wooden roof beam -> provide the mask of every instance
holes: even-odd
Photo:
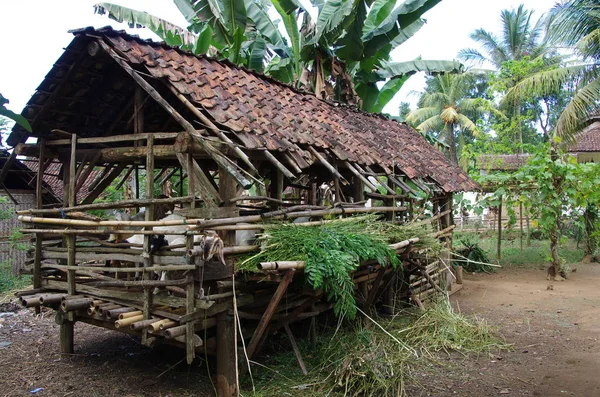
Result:
[[[102,39],[96,40],[102,48],[148,93],[155,101],[173,117],[186,131],[193,135],[197,135],[196,129],[169,104],[162,96],[123,59]],[[212,146],[212,144],[200,139],[198,141],[203,147],[207,154],[222,168],[236,179],[236,181],[246,188],[249,188],[253,183],[239,172],[225,156]]]

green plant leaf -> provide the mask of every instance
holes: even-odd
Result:
[[[213,31],[212,27],[210,25],[206,25],[199,35],[195,45],[193,49],[194,54],[198,55],[207,53],[209,48],[212,41]]]
[[[94,13],[101,15],[107,14],[109,18],[122,23],[127,23],[131,27],[146,27],[151,30],[166,42],[173,42],[175,35],[185,47],[191,48],[195,45],[196,39],[196,35],[184,28],[180,27],[161,18],[155,16],[148,13],[106,2],[102,2],[94,5]]]
[[[264,68],[264,60],[266,44],[265,40],[259,36],[254,41],[252,45],[248,60],[248,68],[255,70],[259,72],[263,72]]]
[[[417,59],[417,60],[402,62],[385,63],[377,72],[378,76],[383,79],[402,76],[411,75],[417,72],[436,73],[460,73],[463,69],[463,65],[457,61],[431,60],[423,60]]]

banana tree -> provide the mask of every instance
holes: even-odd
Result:
[[[311,0],[318,13],[314,21],[298,0],[271,0],[264,2],[253,0],[173,0],[189,24],[188,28],[183,28],[146,13],[107,3],[95,5],[97,13],[107,13],[109,17],[134,26],[147,26],[167,43],[200,53],[208,51],[213,55],[265,73],[285,82],[313,91],[320,98],[358,104],[366,111],[380,112],[400,89],[409,76],[419,71],[434,73],[461,71],[460,63],[453,61],[431,61],[419,60],[397,63],[391,61],[391,52],[415,34],[425,23],[420,16],[442,0],[406,0],[396,7],[396,0]],[[285,36],[268,14],[270,6],[276,10],[285,29]]]
[[[313,0],[313,5],[319,10],[317,19],[302,30],[304,34],[301,52],[304,69],[310,70],[312,78],[312,89],[321,98],[359,104],[364,111],[381,112],[386,104],[391,100],[410,76],[415,73],[421,71],[432,73],[459,72],[463,66],[457,61],[431,61],[419,60],[407,62],[391,62],[391,52],[413,36],[425,23],[421,16],[442,0],[406,0],[396,7],[397,0],[329,0],[323,1]]]

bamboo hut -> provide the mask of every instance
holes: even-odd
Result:
[[[20,218],[35,238],[34,290],[21,295],[24,306],[46,305],[57,309],[57,321],[61,326],[61,350],[73,351],[73,323],[79,321],[140,336],[144,345],[163,343],[184,347],[189,363],[199,351],[217,356],[217,392],[225,397],[235,392],[237,339],[245,337],[248,356],[255,354],[269,334],[298,321],[309,321],[332,307],[322,291],[310,289],[301,281],[305,264],[294,260],[263,264],[259,274],[236,274],[235,255],[260,249],[255,245],[236,245],[236,231],[261,228],[264,221],[310,217],[309,222],[333,216],[342,217],[360,213],[383,213],[386,222],[405,222],[418,219],[435,227],[432,234],[448,245],[452,237],[452,192],[477,190],[477,185],[411,128],[381,115],[368,114],[348,106],[319,100],[315,96],[227,62],[199,56],[107,28],[73,30],[74,38],[22,112],[34,126],[32,136],[16,126],[7,142],[15,148],[11,157],[22,155],[38,158],[40,174],[49,158],[63,164],[64,206],[43,209],[38,195],[36,208],[20,212]],[[417,302],[432,292],[447,288],[448,268],[443,260],[435,260],[411,248],[416,239],[408,239],[393,246],[406,266],[396,272],[367,260],[352,276],[364,311],[398,294]],[[98,203],[94,202],[109,185],[146,174],[145,189],[130,200]],[[118,221],[90,216],[89,210],[145,207],[145,221]],[[153,227],[178,226],[177,230],[161,232],[181,236],[185,244],[152,251]],[[141,247],[105,242],[108,232],[122,233],[135,228],[145,238]],[[163,184],[167,177],[187,186],[174,197],[154,198],[154,183]],[[225,265],[194,245],[197,236],[219,240]],[[174,205],[184,221],[160,221],[152,215],[163,204]],[[92,171],[100,172],[84,198],[77,193]],[[236,337],[234,318],[241,319],[251,334]],[[154,271],[167,272],[167,280],[155,280]],[[24,143],[29,136],[38,137],[35,144]],[[157,287],[170,293],[152,294]],[[428,220],[417,208],[427,208]],[[322,186],[332,193],[324,199]],[[112,261],[132,263],[118,267]],[[374,206],[364,207],[369,198]],[[174,249],[189,248],[184,254]]]

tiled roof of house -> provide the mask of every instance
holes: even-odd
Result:
[[[477,162],[477,166],[480,170],[489,171],[514,171],[526,164],[531,154],[523,153],[525,154],[488,154],[479,156]]]
[[[173,87],[190,101],[236,143],[245,149],[288,153],[300,168],[307,168],[316,161],[308,149],[313,148],[340,160],[380,169],[389,174],[399,171],[410,179],[430,181],[446,192],[477,190],[479,186],[469,178],[463,170],[426,142],[420,134],[405,124],[378,114],[370,114],[349,106],[320,100],[310,93],[302,92],[261,74],[204,56],[197,56],[161,43],[152,42],[109,28],[97,29],[87,28],[74,31],[75,38],[55,67],[56,73],[51,71],[41,87],[23,112],[27,118],[33,118],[48,98],[53,83],[65,78],[68,85],[65,95],[85,95],[91,99],[93,86],[99,91],[94,96],[95,108],[92,112],[84,103],[67,103],[54,97],[55,103],[63,103],[63,107],[46,109],[49,115],[54,112],[53,127],[90,135],[102,135],[115,118],[116,113],[125,106],[125,97],[131,97],[132,89],[118,79],[115,61],[102,65],[97,60],[95,65],[85,57],[91,43],[96,40],[104,41],[135,70]],[[84,63],[83,69],[73,71],[67,67],[76,62]],[[97,76],[110,73],[110,81],[102,83]],[[10,136],[8,144],[16,144],[17,137]],[[153,120],[146,120],[151,132]],[[77,85],[77,78],[86,83]]]

